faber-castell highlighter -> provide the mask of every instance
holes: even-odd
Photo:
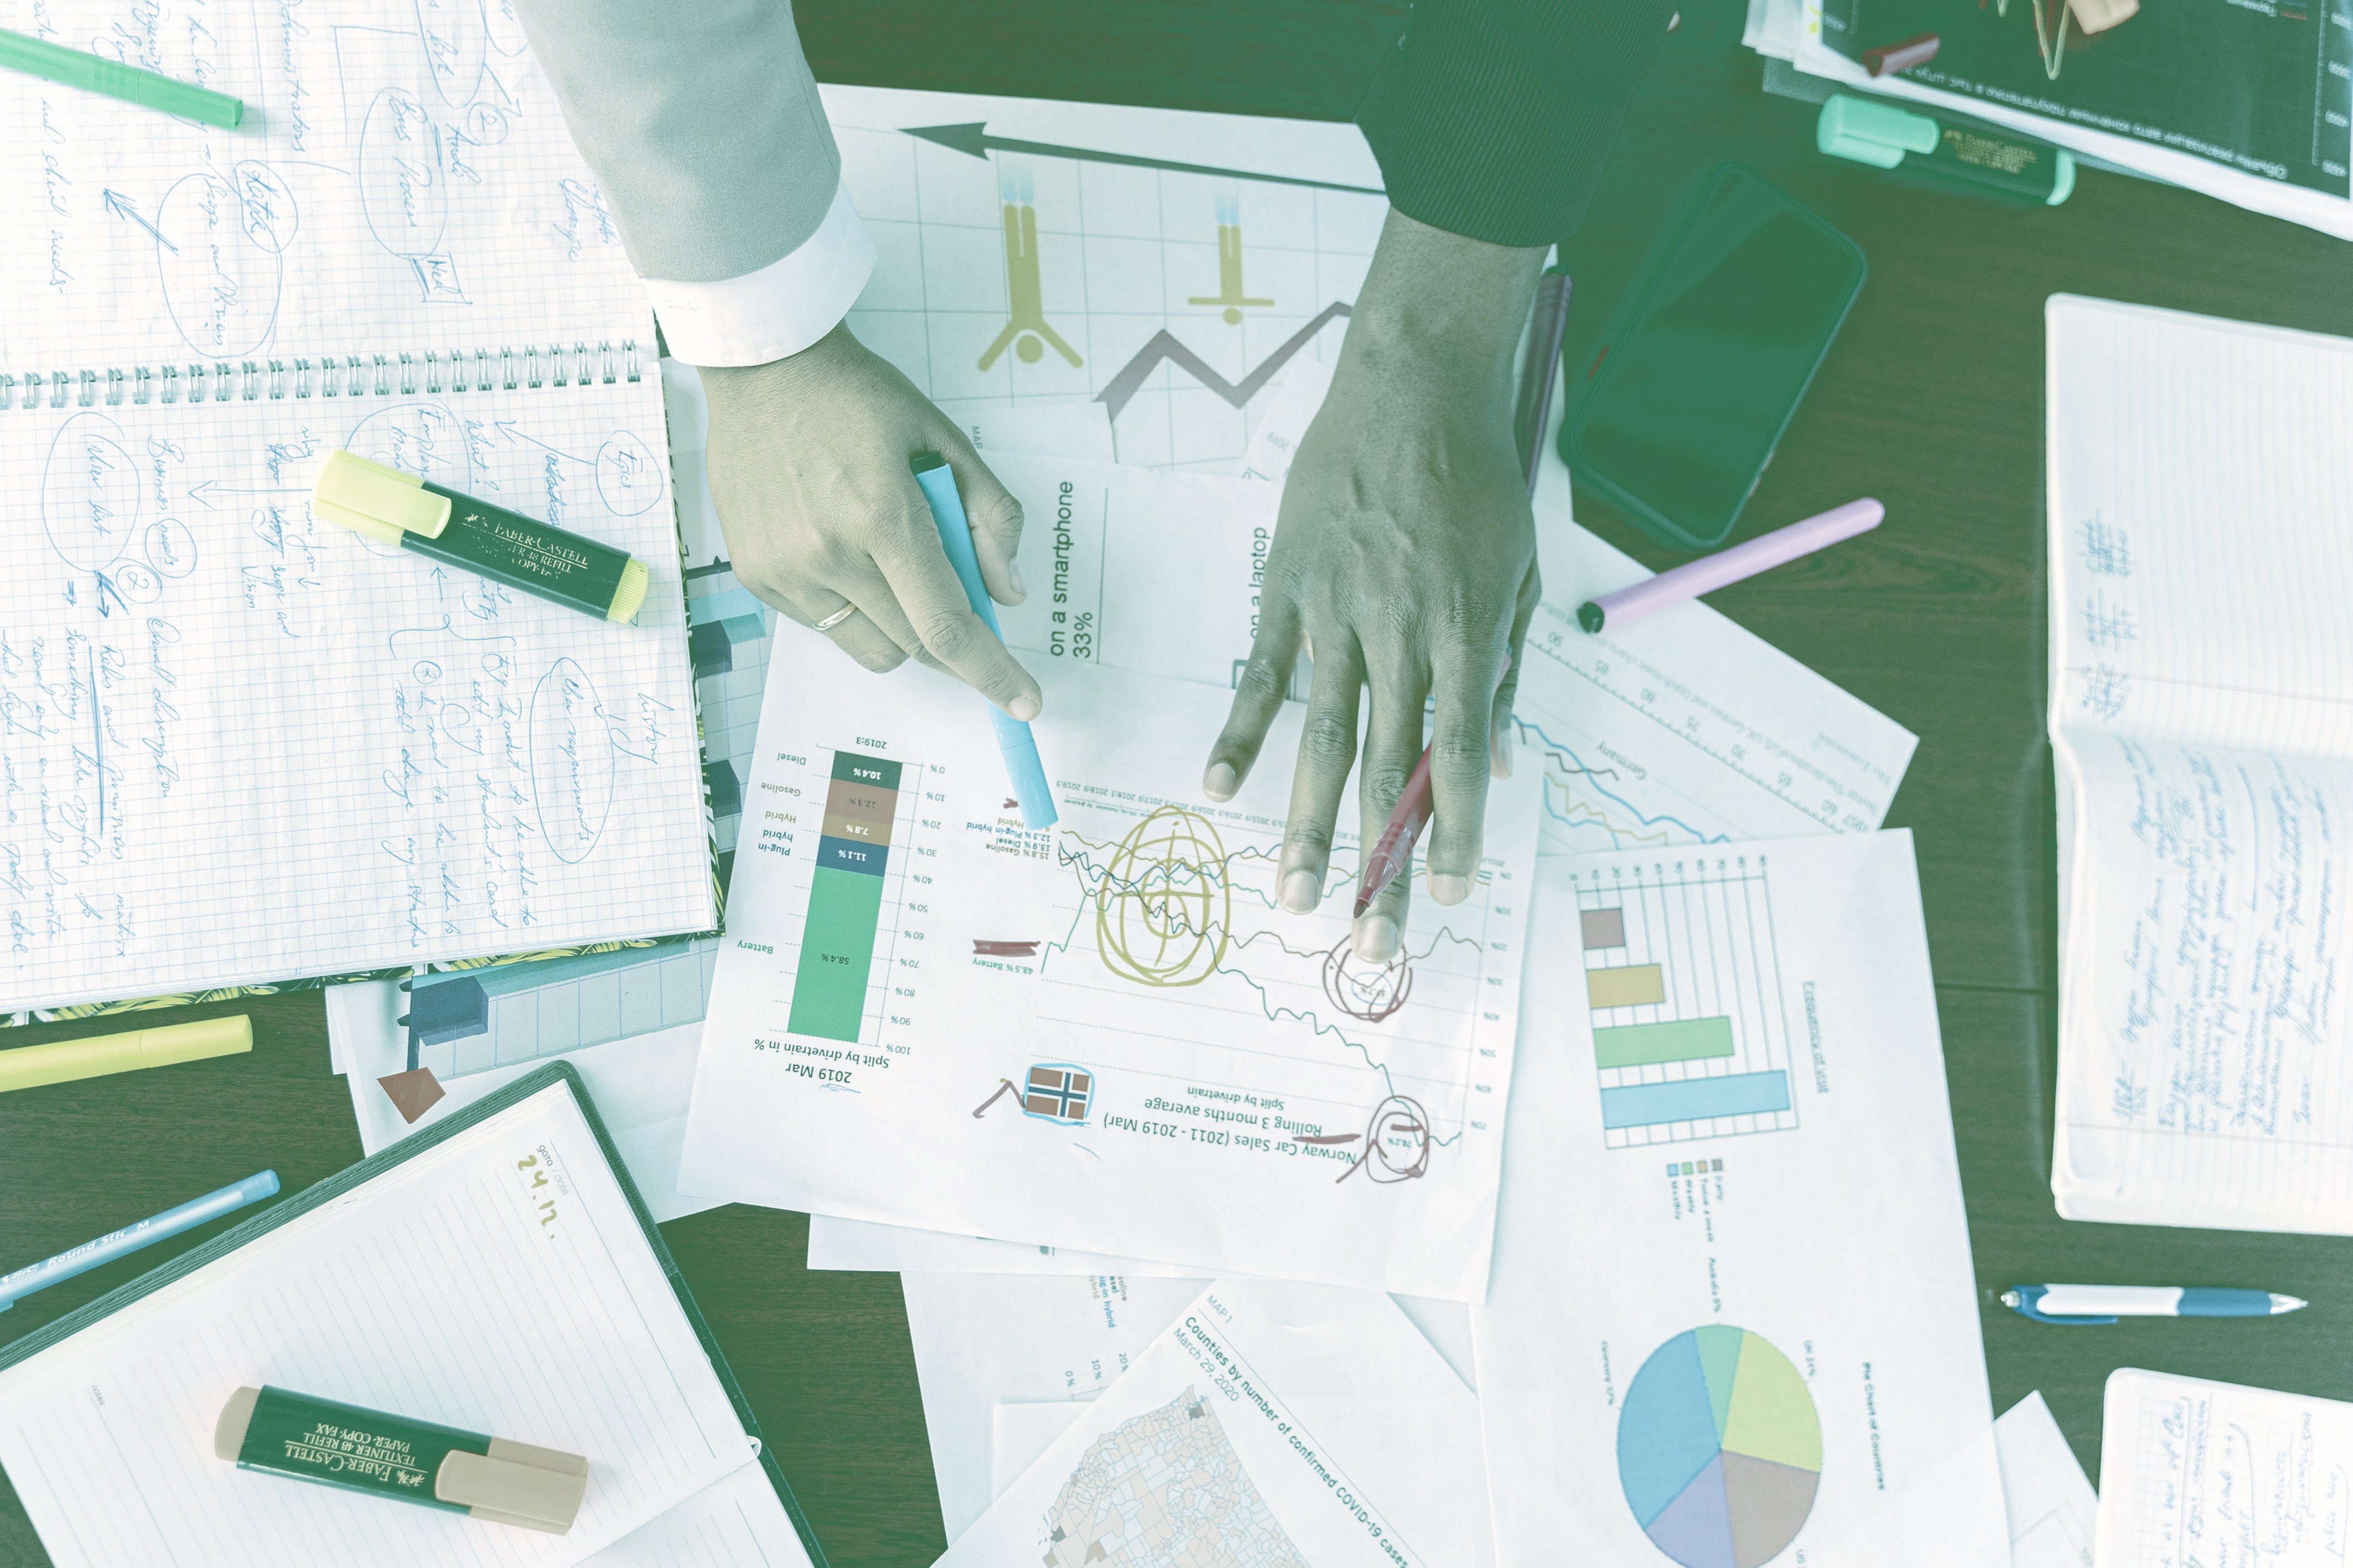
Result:
[[[222,1411],[215,1434],[216,1457],[247,1468],[471,1515],[474,1519],[558,1534],[569,1532],[585,1494],[588,1464],[586,1458],[267,1385],[237,1389]]]
[[[422,479],[417,476],[339,450],[330,455],[315,483],[311,504],[315,514],[365,535],[616,623],[632,622],[646,598],[648,568],[620,550]]]

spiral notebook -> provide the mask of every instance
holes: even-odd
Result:
[[[301,1193],[0,1351],[0,1462],[58,1566],[437,1563],[468,1568],[812,1568],[825,1558],[575,1070],[555,1062],[442,1122]],[[267,1384],[586,1456],[590,1481],[576,1521],[561,1537],[476,1521],[456,1513],[244,1470],[215,1458],[211,1437],[221,1406],[237,1387]]]
[[[708,826],[653,326],[611,219],[514,21],[497,7],[363,4],[319,16],[255,0],[153,0],[132,10],[90,0],[0,0],[0,26],[90,47],[244,99],[245,126],[220,132],[23,77],[0,98],[0,193],[18,219],[0,262],[0,1011],[47,1010],[707,930],[713,922]],[[628,550],[653,575],[638,623],[617,627],[357,537],[307,510],[318,463],[343,447]]]

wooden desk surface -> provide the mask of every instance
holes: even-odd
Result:
[[[1566,253],[1577,282],[1568,363],[1581,374],[1601,323],[1655,234],[1675,185],[1728,158],[1756,165],[1856,238],[1870,257],[1870,282],[1748,512],[1753,531],[1869,492],[1888,503],[1889,522],[1864,540],[1714,597],[1718,607],[1917,731],[1922,742],[1889,822],[1916,834],[1996,1409],[2038,1387],[2095,1478],[2102,1380],[2126,1363],[2353,1398],[2346,1300],[2353,1298],[2353,1241],[2070,1225],[2054,1216],[2047,1186],[2053,1060],[2052,776],[2043,732],[2042,300],[2067,290],[2353,335],[2353,250],[2308,232],[2143,181],[2088,173],[2064,207],[2020,216],[1895,186],[1812,153],[1810,109],[1761,94],[1735,0],[1689,0],[1629,115],[1592,219]],[[1400,25],[1395,0],[1024,0],[974,8],[923,0],[802,0],[801,27],[821,79],[1345,120]],[[900,1293],[893,1277],[807,1273],[803,1217],[736,1206],[672,1223],[665,1232],[837,1565],[897,1568],[928,1563],[944,1545]],[[254,1056],[0,1096],[0,1268],[47,1256],[269,1164],[294,1190],[360,1157],[343,1083],[327,1074],[322,1004],[313,994],[242,1004],[258,1026]],[[2150,1322],[2075,1335],[2030,1325],[1992,1305],[2003,1284],[2063,1276],[2119,1281],[2241,1283],[2292,1291],[2319,1305],[2276,1322]],[[20,1335],[213,1233],[210,1227],[36,1296],[0,1320],[0,1335]],[[14,1494],[0,1481],[0,1564],[47,1562]],[[1580,497],[1579,520],[1630,549],[1640,542],[1599,503]],[[87,1031],[37,1029],[22,1043]]]

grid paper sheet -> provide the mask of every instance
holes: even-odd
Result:
[[[554,94],[507,8],[467,4],[334,5],[258,0],[0,0],[0,26],[237,95],[247,106],[238,130],[220,131],[26,76],[12,77],[0,102],[0,198],[12,216],[11,243],[0,249],[0,371],[45,378],[142,369],[361,358],[537,352],[636,339],[651,364],[651,318],[595,182],[570,141]]]
[[[0,1373],[0,1458],[59,1568],[139,1563],[440,1564],[448,1568],[561,1568],[580,1562],[753,1461],[756,1450],[566,1084],[556,1084]],[[215,1458],[211,1435],[223,1405],[238,1386],[268,1384],[586,1456],[588,1490],[570,1534],[556,1537],[236,1468]]]
[[[43,1007],[710,929],[713,917],[700,750],[657,379],[427,396],[14,411],[0,425],[0,904],[8,935],[0,1007]],[[362,537],[311,515],[306,498],[319,461],[340,446],[629,551],[652,573],[639,623],[617,626]]]

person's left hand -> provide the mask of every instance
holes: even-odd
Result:
[[[1203,782],[1211,799],[1229,799],[1254,763],[1303,647],[1314,663],[1278,876],[1280,902],[1294,913],[1314,910],[1322,897],[1342,792],[1357,754],[1361,693],[1371,693],[1359,790],[1361,855],[1376,841],[1423,749],[1425,700],[1436,698],[1430,765],[1434,812],[1425,847],[1430,895],[1441,905],[1463,900],[1479,872],[1487,780],[1509,773],[1509,720],[1518,651],[1539,598],[1533,518],[1511,426],[1509,350],[1517,320],[1496,353],[1493,327],[1465,334],[1430,318],[1424,295],[1388,320],[1377,256],[1324,405],[1301,442],[1287,483],[1263,585],[1259,631]],[[1398,876],[1356,924],[1356,952],[1374,963],[1394,955],[1404,923],[1410,878]],[[1425,250],[1473,244],[1393,216]],[[1492,262],[1528,255],[1480,245]],[[1514,262],[1512,272],[1533,287],[1535,265]],[[1528,295],[1514,289],[1523,316]]]

